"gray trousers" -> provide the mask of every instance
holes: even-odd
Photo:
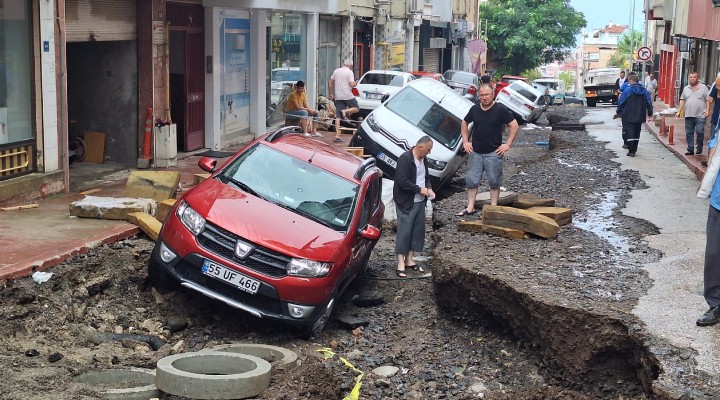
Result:
[[[707,243],[706,243],[704,267],[704,296],[709,306],[714,307],[720,305],[720,212],[710,205],[706,228]]]
[[[424,248],[425,224],[425,201],[414,203],[410,211],[406,213],[399,209],[396,209],[397,219],[397,227],[395,251],[396,254],[406,254],[410,251],[417,252],[422,252]]]

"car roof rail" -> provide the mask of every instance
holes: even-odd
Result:
[[[302,129],[298,126],[285,126],[287,127],[282,127],[276,130],[267,136],[266,136],[265,140],[268,142],[273,142],[277,138],[283,137],[288,134],[302,133]]]
[[[376,161],[374,157],[370,157],[366,159],[358,166],[358,167],[354,175],[354,179],[360,180],[368,170],[376,165]]]

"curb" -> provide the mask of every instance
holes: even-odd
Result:
[[[664,135],[662,137],[659,133],[659,128],[653,123],[651,124],[646,122],[644,125],[645,127],[658,141],[661,144],[672,153],[685,164],[696,177],[697,179],[701,181],[705,173],[705,169],[704,169],[693,164],[682,152],[678,150],[673,146],[669,144],[663,139]]]
[[[4,266],[0,271],[0,280],[7,280],[20,278],[28,276],[37,271],[42,271],[54,266],[58,265],[70,258],[87,252],[104,244],[110,244],[133,236],[141,232],[137,226],[127,224],[127,226],[118,226],[107,231],[107,233],[90,238],[80,244],[70,245],[66,247],[52,249],[47,253],[38,255],[38,259],[29,262],[25,264],[19,264]],[[48,257],[48,253],[52,255]]]

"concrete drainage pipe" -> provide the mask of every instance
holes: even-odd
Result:
[[[297,367],[297,354],[290,350],[281,347],[261,344],[243,343],[234,343],[215,346],[208,349],[212,351],[221,351],[244,354],[255,356],[271,363],[273,369],[284,369],[288,370]]]
[[[156,387],[154,383],[155,379],[155,372],[152,370],[136,368],[128,369],[115,369],[97,370],[89,371],[74,378],[75,381],[91,385],[99,390],[103,395],[102,399],[115,400],[145,400],[153,398],[158,398],[161,394]],[[126,387],[124,386],[135,385],[134,387]]]
[[[238,399],[251,397],[259,395],[269,387],[271,376],[271,365],[261,358],[249,355],[229,352],[202,351],[193,353],[182,353],[162,358],[157,363],[155,384],[161,391],[174,395],[202,399]]]

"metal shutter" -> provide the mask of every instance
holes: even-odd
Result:
[[[137,5],[135,0],[66,0],[65,4],[66,22],[66,41],[71,42],[104,41],[133,40],[137,39]]]
[[[423,71],[430,72],[439,72],[440,58],[440,49],[423,49]]]

